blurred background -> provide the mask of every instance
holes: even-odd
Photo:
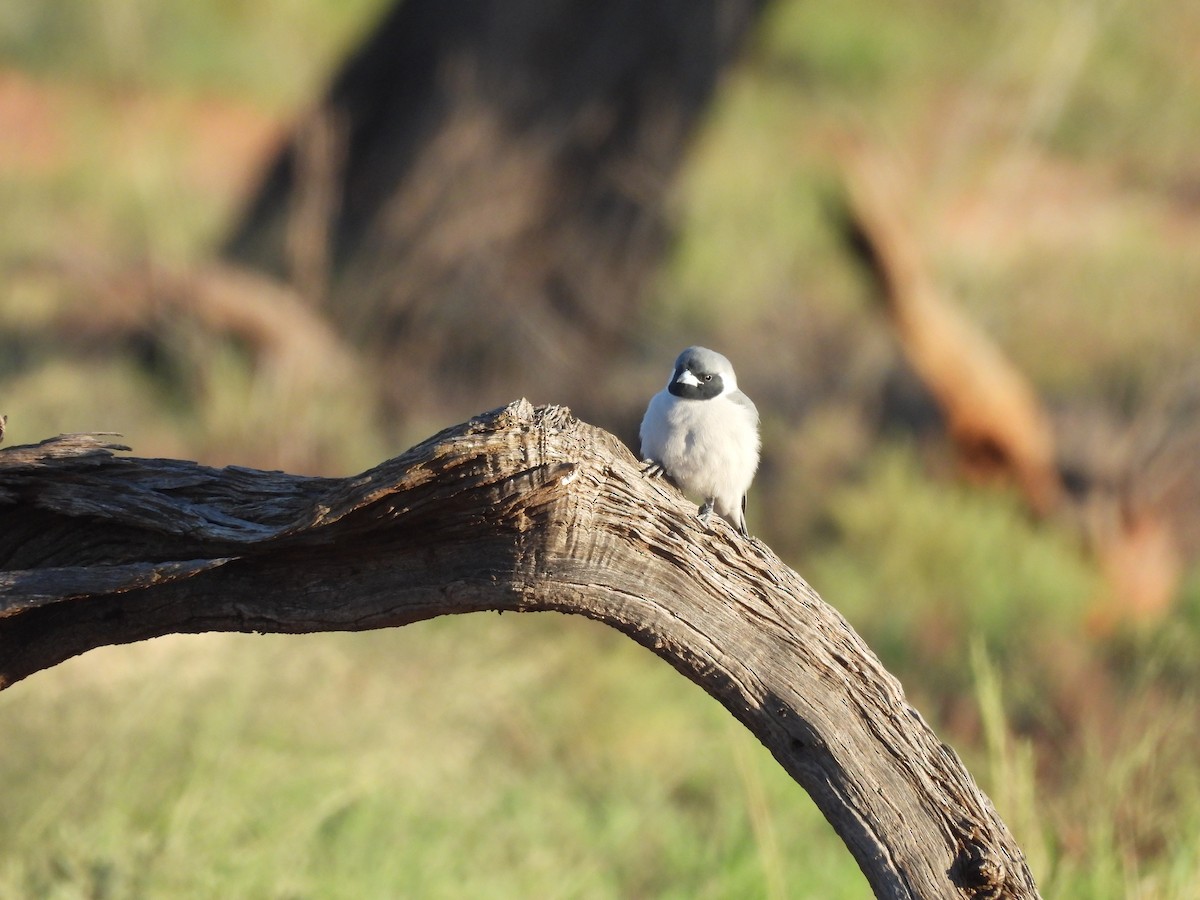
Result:
[[[999,807],[1049,898],[1195,898],[1200,871],[1200,189],[1200,5],[1172,0],[1006,0],[996,3],[773,0],[460,0],[211,0],[6,0],[0,7],[0,404],[11,445],[72,431],[120,431],[136,453],[340,476],[364,469],[440,429],[518,397],[563,405],[635,445],[639,417],[682,347],[699,342],[728,354],[763,415],[764,460],[750,497],[749,526],[858,628]],[[596,624],[552,615],[476,616],[358,635],[174,637],[90,653],[0,694],[0,897],[866,898],[866,881],[806,796],[720,707],[647,652]]]

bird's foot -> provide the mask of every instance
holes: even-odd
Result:
[[[704,504],[698,509],[698,516],[701,523],[707,530],[710,525],[714,507],[714,499],[706,499]]]
[[[663,476],[666,472],[663,466],[660,462],[650,459],[642,460],[643,466],[641,470],[642,476],[651,478]]]

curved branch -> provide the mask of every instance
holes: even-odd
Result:
[[[884,155],[861,140],[849,136],[840,142],[848,207],[845,227],[847,240],[875,282],[906,357],[945,415],[948,432],[967,470],[979,476],[1008,478],[1022,490],[1031,510],[1040,517],[1050,514],[1063,499],[1063,487],[1057,470],[1052,426],[1035,389],[998,346],[945,298],[911,226],[901,213],[905,208],[895,170]]]
[[[381,628],[472,610],[554,610],[604,621],[650,649],[712,695],[757,736],[824,811],[880,897],[1036,897],[1036,889],[1019,847],[959,760],[906,701],[901,687],[841,616],[761,543],[744,539],[723,525],[705,532],[687,502],[669,486],[640,477],[636,460],[614,436],[573,419],[567,410],[519,402],[451,428],[356,478],[332,479],[113,456],[115,446],[95,436],[66,436],[32,447],[0,449],[0,688],[96,646],[140,640],[171,632],[234,631],[303,632]]]

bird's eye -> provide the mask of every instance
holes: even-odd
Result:
[[[707,374],[703,376],[705,382],[710,382],[713,378],[712,374]]]

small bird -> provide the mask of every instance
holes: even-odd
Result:
[[[746,494],[758,466],[760,446],[758,412],[752,401],[739,390],[733,367],[724,355],[696,345],[681,352],[666,388],[652,396],[640,427],[641,455],[645,464],[644,474],[665,475],[684,492],[705,498],[698,514],[706,526],[714,510],[744,535],[748,534],[744,515]]]

